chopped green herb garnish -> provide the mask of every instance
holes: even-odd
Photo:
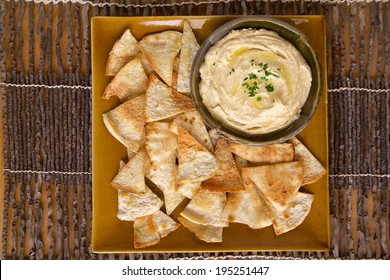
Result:
[[[268,92],[273,92],[274,90],[274,86],[271,84],[267,84],[265,87]]]
[[[216,62],[215,62],[211,65],[215,66],[216,64]]]
[[[259,88],[258,80],[261,80],[265,82],[269,82],[269,77],[272,76],[276,78],[280,78],[279,74],[273,73],[272,67],[269,66],[268,63],[264,63],[260,62],[261,63],[257,64],[255,64],[261,68],[257,70],[258,76],[254,73],[249,73],[243,80],[242,86],[246,87],[244,92],[248,94],[250,98],[251,97],[254,97],[257,93],[257,91]],[[268,92],[273,92],[274,90],[274,85],[271,83],[266,83],[265,88]],[[253,67],[255,61],[251,58],[250,62]],[[260,102],[262,98],[259,95],[256,100]],[[277,70],[279,71],[282,69],[278,67]],[[230,73],[234,72],[234,68]]]
[[[256,74],[252,73],[251,73],[249,74],[248,75],[249,79],[257,79],[257,78]]]
[[[279,67],[276,69],[279,71],[281,71],[281,68]]]

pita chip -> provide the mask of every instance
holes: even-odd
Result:
[[[235,193],[229,193],[225,207],[222,214],[222,218],[229,222],[240,223],[248,225],[251,229],[260,229],[272,225],[270,218],[264,206],[262,199],[261,199],[254,183],[247,177],[243,174],[242,178],[245,189],[244,191]],[[244,167],[250,166],[248,162],[236,156],[236,163],[239,170],[240,170]]]
[[[144,70],[147,76],[148,76],[152,73],[153,69],[153,68],[148,60],[143,53],[140,52],[138,55],[138,57],[140,60]]]
[[[146,122],[150,122],[162,120],[171,117],[187,111],[194,110],[194,106],[190,98],[177,92],[163,83],[152,73],[149,78],[146,91],[145,118]]]
[[[185,198],[185,196],[176,190],[175,182],[176,180],[177,166],[173,160],[173,163],[169,161],[165,161],[158,166],[151,165],[146,176],[148,178],[163,192],[166,212],[169,216],[176,208]]]
[[[185,182],[177,183],[176,188],[177,191],[183,195],[190,199],[192,199],[195,195],[200,189],[201,182],[200,181],[198,182]]]
[[[322,165],[309,150],[305,147],[303,143],[299,141],[296,137],[291,138],[293,139],[288,140],[294,145],[295,155],[295,161],[301,161],[303,165],[303,185],[309,184],[313,183],[322,177],[326,173],[326,169]]]
[[[126,29],[120,38],[116,42],[110,52],[109,55],[106,66],[106,76],[115,76],[123,66],[127,64],[130,60],[137,56],[140,52],[140,51],[137,45],[137,41],[134,37],[129,29]]]
[[[202,182],[202,188],[208,189],[213,191],[228,192],[239,192],[245,189],[240,175],[238,171],[232,154],[228,149],[228,143],[226,139],[220,138],[217,144],[214,156],[215,156],[218,161],[219,168],[216,174],[212,177]]]
[[[192,64],[195,57],[200,47],[198,43],[191,27],[188,21],[184,21],[183,33],[182,40],[182,45],[180,53],[180,60],[178,76],[177,89],[180,92],[190,92],[190,76]]]
[[[176,157],[177,143],[177,136],[169,130],[169,124],[164,122],[153,122],[147,124],[145,129],[146,147],[147,152],[152,163],[159,166],[159,163],[172,158],[172,156]]]
[[[153,214],[137,218],[134,221],[134,248],[142,248],[154,245],[160,241],[160,239],[168,235],[179,227],[180,225],[177,223],[170,217],[161,211],[159,210]]]
[[[117,216],[120,220],[129,221],[134,221],[135,218],[144,216],[149,215],[154,213],[162,207],[163,203],[159,197],[155,194],[147,187],[145,189],[145,193],[141,196],[131,192],[120,190],[118,190],[118,211]]]
[[[108,99],[112,96],[116,96],[123,102],[124,102],[145,93],[148,78],[141,63],[140,58],[136,57],[125,65],[115,76],[105,89],[105,90],[101,98]]]
[[[216,130],[214,129],[210,129],[208,132],[210,140],[214,149],[215,149],[215,148],[220,137],[220,136]]]
[[[185,208],[180,214],[183,217],[194,223],[205,225],[210,225],[220,227],[224,227],[228,226],[228,222],[221,219],[223,209],[226,203],[226,194],[222,192],[215,192],[204,189],[200,189]]]
[[[293,161],[294,157],[294,146],[290,143],[277,144],[266,146],[250,146],[242,144],[236,143],[231,143],[229,146],[229,151],[251,162],[258,163],[267,163],[288,162]]]
[[[205,148],[184,129],[183,127],[179,126],[178,129],[178,160],[179,164],[178,173],[178,183],[180,184],[186,182],[197,182],[205,180],[215,175],[218,169],[218,162],[216,158]]]
[[[185,196],[176,190],[177,167],[176,165],[177,143],[177,136],[169,130],[169,124],[162,122],[156,122],[150,123],[146,126],[146,148],[150,161],[150,165],[148,168],[146,176],[163,192],[164,196],[165,206],[167,214],[170,215],[179,204],[184,200]]]
[[[173,70],[172,83],[171,87],[175,90],[177,91],[178,75],[179,67],[179,63],[180,59],[179,55],[175,57],[174,62]],[[188,95],[186,94],[186,96],[190,96]]]
[[[266,206],[270,214],[275,234],[278,235],[285,233],[294,229],[297,227],[305,220],[311,209],[311,206],[314,199],[314,195],[306,193],[298,192],[292,201],[291,201],[286,209],[282,211],[279,211],[265,198]]]
[[[148,60],[159,76],[163,79],[166,84],[170,86],[172,85],[173,67],[175,57],[177,56],[180,50],[181,46],[181,41],[182,33],[175,31],[165,31],[153,34],[143,37],[141,41],[138,43],[139,47]]]
[[[146,159],[147,155],[145,149],[142,149],[131,159],[129,161],[119,172],[116,176],[111,183],[111,186],[115,188],[140,194],[145,193],[145,177]]]
[[[196,237],[201,240],[207,242],[211,243],[218,242],[222,242],[222,239],[223,227],[219,227],[207,225],[202,225],[195,223],[194,223],[183,217],[178,217],[178,219],[182,225],[183,225],[190,231],[195,234]]]
[[[302,184],[303,173],[302,164],[301,162],[292,162],[288,163],[282,163],[252,167],[246,167],[242,169],[243,176],[249,177],[260,191],[263,196],[279,211],[283,211],[294,198]]]
[[[175,118],[170,125],[170,130],[176,134],[178,133],[178,126],[182,127],[193,137],[200,143],[209,151],[212,153],[215,151],[211,143],[211,141],[204,122],[202,118],[196,110],[187,112],[183,113],[175,117]]]
[[[130,150],[137,153],[141,145],[144,140],[144,113],[143,109],[145,101],[144,95],[140,95],[142,96],[137,97],[118,106],[112,110],[104,114],[103,115],[103,120],[107,128],[112,135],[120,142],[124,145]]]

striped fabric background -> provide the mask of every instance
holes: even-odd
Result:
[[[88,0],[1,0],[0,6],[0,87],[2,98],[4,157],[4,209],[2,213],[2,259],[159,259],[182,258],[253,259],[294,258],[389,259],[390,239],[390,16],[390,1],[316,0],[252,1],[236,0],[193,1],[157,0]],[[91,250],[91,97],[90,20],[94,16],[215,15],[223,14],[246,15],[259,14],[282,15],[325,15],[327,22],[327,35],[329,130],[331,249],[327,252],[274,252],[138,254],[94,254]]]

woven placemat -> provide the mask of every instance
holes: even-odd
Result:
[[[75,0],[0,1],[0,86],[2,97],[4,160],[4,181],[2,243],[2,259],[199,259],[283,259],[287,258],[361,259],[366,258],[389,259],[390,241],[390,86],[390,4],[388,0],[378,1],[327,0],[273,1],[216,0],[212,1],[136,0],[97,1]],[[91,96],[90,22],[91,16],[218,15],[223,14],[246,15],[259,14],[282,15],[325,15],[327,22],[327,35],[329,130],[331,249],[327,252],[273,252],[130,254],[94,254],[91,249]]]

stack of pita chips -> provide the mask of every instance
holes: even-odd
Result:
[[[256,191],[260,199],[253,203],[257,208],[266,210],[261,215],[256,217],[260,224],[246,223],[253,228],[260,228],[272,224],[276,235],[282,234],[292,230],[301,224],[309,214],[314,197],[312,194],[303,193],[299,191],[300,187],[309,181],[303,178],[310,178],[310,182],[313,183],[325,174],[325,170],[321,164],[303,145],[295,136],[289,143],[277,144],[269,146],[259,147],[250,147],[245,145],[233,143],[229,145],[229,150],[236,154],[236,159],[239,159],[239,164],[242,168],[241,174],[245,184],[247,193],[253,189],[253,185],[256,186]],[[250,209],[245,209],[238,213],[236,211],[237,207],[244,207],[239,203],[249,198],[245,195],[234,195],[228,202],[224,212],[224,217],[233,222],[241,222],[247,218],[250,214]],[[249,213],[247,216],[239,215],[243,212]]]
[[[115,44],[107,61],[106,74],[113,77],[101,97],[107,99],[115,96],[123,103],[103,115],[103,120],[109,132],[128,149],[128,158],[110,184],[118,191],[118,218],[125,221],[132,221],[134,230],[134,248],[142,248],[153,245],[179,227],[179,222],[199,239],[208,242],[222,242],[223,229],[231,223],[242,223],[253,229],[259,229],[273,225],[276,235],[286,232],[301,224],[309,212],[314,196],[299,191],[300,186],[314,182],[326,171],[299,140],[295,138],[286,143],[263,147],[252,147],[227,141],[214,130],[208,130],[188,95],[190,90],[190,69],[199,45],[188,21],[183,22],[183,32],[168,31],[147,35],[138,41],[128,28]],[[145,177],[161,190],[162,195],[153,192]],[[178,205],[182,205],[177,222],[171,217]]]
[[[101,98],[108,99],[114,97],[118,98],[122,104],[103,115],[103,120],[109,132],[128,149],[128,161],[120,170],[111,183],[111,187],[118,189],[118,218],[127,221],[134,221],[134,247],[139,248],[149,246],[157,243],[160,239],[176,229],[179,225],[169,216],[174,210],[187,196],[177,190],[178,168],[177,163],[178,145],[183,139],[178,137],[179,126],[183,126],[202,142],[208,141],[206,148],[213,149],[203,122],[195,110],[192,101],[188,96],[189,90],[189,70],[199,46],[187,20],[183,28],[183,32],[173,31],[165,31],[148,35],[138,40],[133,36],[130,29],[126,29],[110,51],[106,67],[106,76],[114,76],[103,93]],[[150,179],[163,193],[162,199],[147,186],[145,178]],[[188,182],[187,187],[191,184],[199,188],[200,183]],[[196,123],[189,124],[186,120],[196,118]],[[165,213],[160,210],[165,205]],[[204,133],[207,137],[202,137],[200,133]],[[188,117],[184,114],[189,111]]]

